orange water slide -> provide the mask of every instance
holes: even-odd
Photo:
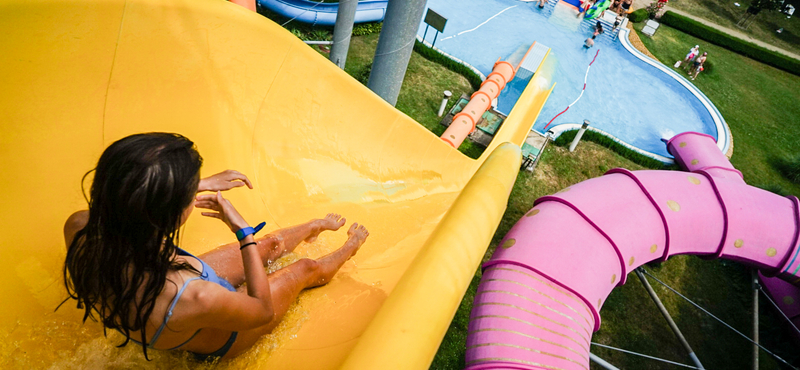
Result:
[[[470,101],[461,111],[455,115],[451,124],[440,138],[455,148],[458,148],[465,138],[476,129],[477,122],[480,118],[491,106],[492,101],[497,98],[504,87],[513,79],[517,69],[510,63],[506,61],[502,61],[498,60],[494,65],[492,71],[482,83],[480,89],[472,94]]]

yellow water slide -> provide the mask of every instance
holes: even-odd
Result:
[[[61,276],[65,249],[61,228],[69,213],[86,207],[80,181],[108,144],[131,133],[155,131],[178,132],[194,140],[205,159],[203,176],[231,168],[247,173],[256,189],[234,189],[228,195],[250,222],[267,221],[267,229],[279,228],[336,212],[367,226],[372,236],[329,285],[304,292],[278,329],[245,354],[220,366],[225,368],[308,369],[427,368],[501,218],[520,163],[519,147],[551,90],[532,83],[486,153],[478,160],[469,159],[384,101],[279,26],[254,12],[221,0],[0,0],[0,192],[0,260],[5,268],[0,280],[0,368],[184,368],[198,365],[177,353],[156,353],[152,362],[145,361],[138,346],[114,347],[123,341],[115,332],[104,338],[102,327],[95,323],[81,324],[81,313],[71,300],[55,311],[66,295]],[[196,215],[184,227],[182,247],[200,254],[233,239],[221,222]],[[301,257],[319,257],[343,243],[345,232],[328,233],[278,262],[281,266]]]

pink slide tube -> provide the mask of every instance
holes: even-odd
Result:
[[[797,197],[785,198],[745,184],[741,175],[718,149],[712,137],[696,133],[682,133],[668,142],[668,148],[681,166],[691,172],[611,170],[601,177],[582,182],[536,200],[533,207],[507,234],[490,260],[484,264],[484,274],[475,297],[467,342],[466,369],[589,369],[589,346],[591,335],[600,325],[599,311],[612,289],[625,283],[627,274],[640,265],[655,260],[666,260],[670,255],[687,254],[735,260],[759,269],[767,276],[776,276],[800,286],[798,237],[800,222]]]
[[[769,277],[759,274],[760,281],[766,292],[777,305],[786,317],[793,323],[795,327],[800,328],[800,288],[784,280],[773,277]],[[792,328],[791,331],[794,335],[796,343],[800,345],[800,334]]]

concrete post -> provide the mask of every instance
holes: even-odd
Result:
[[[586,120],[584,120],[584,122],[569,147],[569,152],[573,152],[575,148],[580,141],[583,135],[590,123],[590,121]]]
[[[442,116],[446,107],[447,103],[452,95],[452,94],[453,93],[448,90],[444,90],[444,96],[438,111],[437,116],[440,117]]]
[[[389,0],[377,48],[375,54],[368,84],[370,89],[392,105],[396,104],[399,93],[413,48],[419,24],[426,4],[426,0]]]
[[[330,60],[340,68],[344,70],[349,48],[358,1],[359,0],[340,0],[334,29],[333,40],[333,44],[330,55]]]

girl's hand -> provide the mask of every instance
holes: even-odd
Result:
[[[253,187],[247,176],[237,171],[230,169],[200,180],[198,192],[211,191],[224,191],[247,185],[251,190]]]
[[[230,201],[222,197],[221,192],[218,191],[214,194],[208,194],[198,195],[196,198],[196,207],[216,211],[214,212],[202,212],[202,216],[217,218],[221,220],[234,232],[244,228],[249,227],[249,225],[233,206]]]

